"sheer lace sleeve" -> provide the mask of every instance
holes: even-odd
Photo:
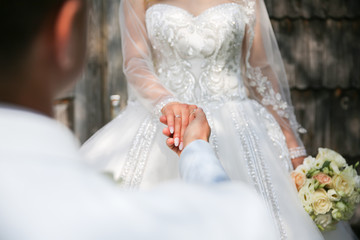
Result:
[[[128,84],[130,98],[134,97],[138,100],[148,109],[157,113],[161,110],[163,106],[170,102],[177,101],[174,97],[173,94],[160,83],[153,69],[153,65],[151,53],[151,45],[147,36],[147,34],[145,22],[146,4],[144,0],[122,0],[120,6],[120,24],[122,40],[122,44],[124,63],[124,71]]]
[[[256,100],[268,109],[280,125],[283,132],[286,137],[288,148],[304,147],[297,132],[303,133],[307,132],[297,123],[291,101],[288,83],[279,49],[274,34],[266,8],[263,0],[251,0],[246,2],[247,25],[246,37],[244,42],[243,51],[243,69],[245,80],[250,97]]]

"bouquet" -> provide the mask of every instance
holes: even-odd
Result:
[[[357,174],[356,169],[359,163],[354,166],[348,166],[345,159],[339,154],[332,150],[324,148],[319,148],[318,155],[314,158],[310,156],[305,159],[302,165],[299,166],[290,174],[294,181],[303,206],[312,218],[321,231],[333,230],[338,222],[344,220],[349,220],[355,212],[356,205],[360,202],[360,178]]]

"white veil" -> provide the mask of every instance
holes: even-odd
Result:
[[[220,0],[216,1],[211,1],[211,6],[228,2],[234,2],[244,7],[247,21],[247,30],[243,48],[243,61],[241,66],[248,92],[250,97],[256,100],[270,111],[280,125],[286,137],[289,148],[303,146],[298,134],[299,130],[305,131],[297,122],[294,114],[294,110],[291,101],[288,83],[279,49],[274,34],[263,0],[237,0],[227,1]],[[122,36],[122,40],[124,63],[124,71],[128,82],[130,98],[136,98],[145,106],[150,110],[159,112],[164,105],[173,101],[177,101],[173,93],[159,82],[158,78],[155,72],[151,54],[152,48],[147,33],[145,20],[146,16],[146,9],[152,4],[164,1],[128,0],[122,0],[120,8],[120,23]],[[166,1],[183,8],[186,9],[186,1],[178,1]]]
[[[270,111],[280,125],[287,139],[288,147],[294,147],[303,146],[297,132],[304,133],[307,131],[299,125],[296,119],[293,106],[291,100],[289,86],[282,59],[267,11],[263,0],[252,0],[248,1],[236,1],[247,5],[249,17],[246,36],[243,53],[245,53],[242,67],[250,97],[256,100]]]

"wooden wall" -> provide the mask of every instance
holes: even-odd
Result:
[[[83,73],[80,80],[72,91],[56,102],[55,109],[57,118],[58,118],[72,129],[82,143],[86,140],[105,124],[111,120],[113,113],[126,106],[127,97],[126,88],[126,83],[122,71],[122,62],[120,33],[118,21],[118,16],[119,0],[90,0],[90,12],[88,21],[89,25],[88,44],[88,59]],[[119,105],[114,110],[110,98],[114,95],[121,97]]]
[[[336,150],[345,155],[352,162],[360,159],[360,0],[265,0],[276,36],[281,50],[292,91],[292,97],[296,110],[299,122],[308,130],[308,134],[304,135],[303,140],[310,154],[315,154],[319,146],[329,147]],[[119,108],[123,108],[126,104],[126,85],[122,71],[122,63],[118,14],[119,0],[91,0],[92,4],[91,11],[89,16],[88,59],[82,78],[73,91],[57,102],[56,108],[57,116],[73,130],[82,142],[110,120],[112,111],[110,96],[115,95],[121,96]]]
[[[315,154],[318,146],[325,146],[336,150],[347,156],[350,161],[360,160],[360,48],[360,0],[265,0],[276,36],[281,50],[292,91],[292,97],[299,121],[308,129],[308,134],[303,136],[304,142],[310,153]]]

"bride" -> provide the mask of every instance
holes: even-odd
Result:
[[[182,137],[192,111],[201,106],[205,111],[212,129],[211,144],[231,179],[246,182],[257,190],[266,203],[271,214],[280,239],[323,239],[322,235],[300,204],[296,191],[289,177],[289,171],[301,164],[306,153],[297,132],[305,132],[296,121],[283,64],[263,0],[167,0],[163,1],[121,0],[120,17],[124,63],[124,70],[128,83],[129,99],[127,108],[115,119],[98,132],[83,145],[82,152],[88,161],[100,170],[112,174],[115,180],[127,188],[146,188],[167,180],[178,178],[178,157],[166,147],[159,116],[165,115],[169,129],[173,136],[175,146],[183,150]],[[347,232],[338,230],[342,239],[353,239]]]

